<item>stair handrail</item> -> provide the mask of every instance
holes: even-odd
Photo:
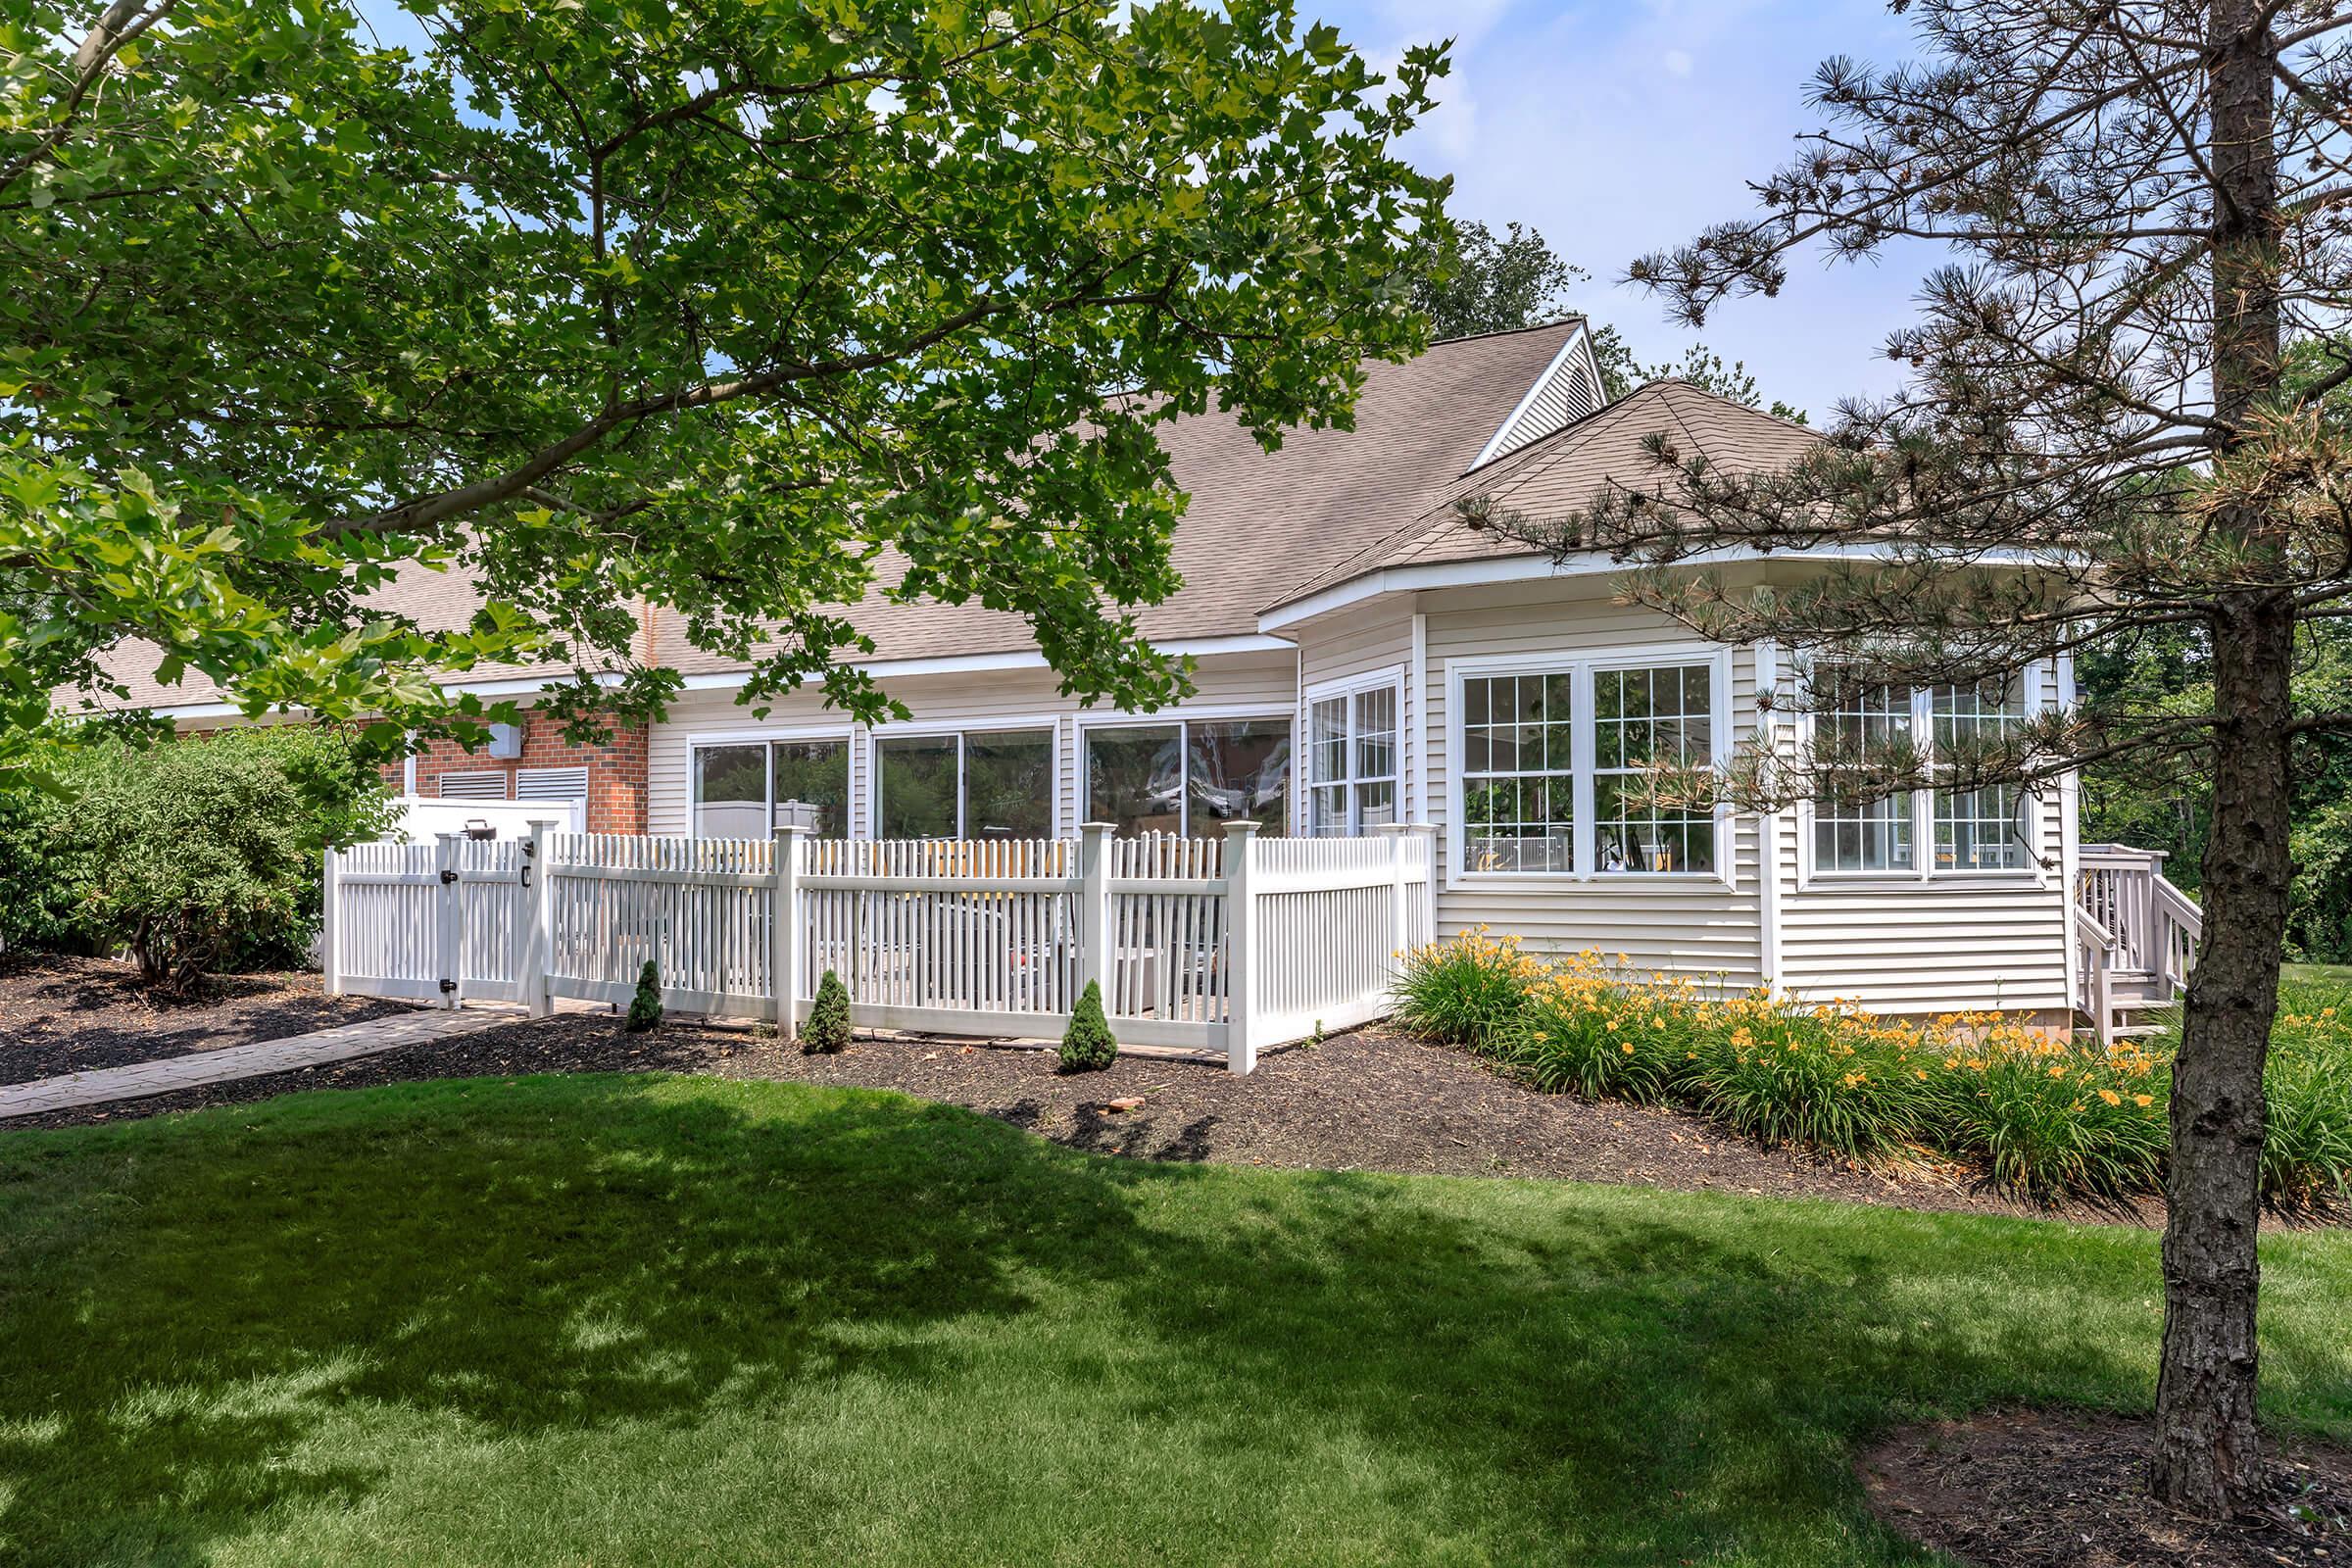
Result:
[[[2119,947],[2119,936],[2079,902],[2071,911],[2077,939],[2082,950],[2084,961],[2080,1006],[2090,1016],[2097,1041],[2103,1049],[2115,1041],[2115,1012],[2112,994],[2113,961]]]
[[[2114,935],[2116,967],[2148,976],[2175,991],[2185,988],[2202,928],[2201,910],[2193,899],[2162,873],[2169,853],[2119,844],[2082,845],[2079,854],[2080,872],[2075,891],[2076,907],[2091,916]]]

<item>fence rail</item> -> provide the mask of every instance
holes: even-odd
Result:
[[[476,842],[444,834],[434,846],[368,845],[326,857],[328,989],[457,1003],[470,996],[523,1001],[542,1013],[560,997],[624,1003],[647,962],[655,964],[665,1004],[682,1010],[778,1019],[789,1034],[807,1014],[823,972],[840,976],[858,1024],[958,1033],[1049,1036],[1063,1031],[1085,986],[1096,982],[1121,1041],[1222,1052],[1234,1071],[1249,1072],[1262,1048],[1363,1022],[1386,1010],[1396,954],[1435,937],[1433,835],[1425,828],[1391,828],[1362,839],[1257,839],[1255,823],[1234,823],[1220,840],[1151,834],[1123,839],[1093,823],[1074,841],[816,841],[795,828],[768,842],[565,834],[538,824],[529,841]]]

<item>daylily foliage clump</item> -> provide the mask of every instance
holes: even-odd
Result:
[[[1732,989],[1637,967],[1592,952],[1544,959],[1480,930],[1406,954],[1398,985],[1398,1018],[1410,1028],[1465,1046],[1544,1091],[1685,1106],[1757,1140],[1883,1165],[1923,1158],[1962,1163],[2001,1190],[2041,1200],[2129,1198],[2160,1191],[2165,1168],[2171,1035],[2105,1046],[2029,1028],[1993,1012],[1951,1012],[1924,1020],[1885,1018],[1845,1001],[1810,1002],[1765,990]],[[2264,1196],[2277,1206],[2303,1207],[2352,1197],[2352,1016],[2315,992],[2282,1016],[2273,1045],[2270,1091],[2276,1108],[2264,1159]]]

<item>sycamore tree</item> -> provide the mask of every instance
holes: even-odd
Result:
[[[32,0],[0,23],[0,789],[55,720],[53,687],[108,688],[103,661],[135,639],[166,683],[200,672],[253,710],[277,704],[425,727],[486,712],[438,696],[432,671],[527,659],[567,670],[549,702],[569,715],[656,709],[675,678],[626,662],[635,600],[672,605],[704,647],[759,657],[753,700],[808,680],[867,717],[885,703],[849,662],[865,647],[840,610],[870,593],[978,603],[1024,615],[1071,691],[1146,707],[1181,690],[1183,670],[1138,638],[1132,612],[1175,587],[1166,539],[1181,507],[1154,427],[1179,415],[1218,409],[1274,445],[1283,426],[1347,421],[1363,358],[1405,358],[1425,342],[1402,261],[1445,193],[1394,156],[1445,60],[1416,49],[1384,81],[1327,26],[1299,24],[1289,2],[829,0],[595,0],[561,7],[455,0],[365,15],[340,0]],[[479,576],[486,603],[468,625],[433,630],[368,607],[388,574],[450,565]]]
[[[1865,260],[1902,241],[1939,242],[1958,255],[1926,281],[1918,320],[1887,345],[1909,375],[1894,397],[1845,406],[1830,440],[1786,474],[1723,474],[1655,436],[1656,482],[1617,486],[1575,517],[1498,521],[1557,551],[1609,545],[1634,564],[1627,592],[1723,639],[1777,641],[1855,683],[1999,683],[2025,663],[2172,629],[2193,629],[2209,660],[2205,701],[2054,713],[1992,743],[1940,748],[1893,735],[1743,759],[1724,787],[1758,808],[1823,794],[1862,801],[1909,788],[2047,787],[2067,770],[2099,759],[2190,760],[2212,783],[2200,890],[2206,917],[2172,1085],[2163,1346],[2150,1471],[2154,1492],[2178,1507],[2217,1516],[2251,1505],[2263,1482],[2255,1418],[2258,1157],[2265,1133],[2263,1074],[2289,908],[2294,783],[2352,717],[2296,688],[2298,628],[2352,612],[2352,448],[2329,411],[2352,371],[2340,331],[2352,303],[2352,9],[2323,0],[2134,0],[2093,7],[2030,0],[1924,0],[1915,6],[1920,61],[1886,71],[1833,59],[1811,87],[1825,122],[1758,191],[1762,210],[1630,270],[1691,325],[1728,298],[1775,294],[1797,251]],[[1741,594],[1679,562],[1725,544],[1868,558],[1774,595]],[[2319,363],[2290,380],[2285,355],[2298,344]]]

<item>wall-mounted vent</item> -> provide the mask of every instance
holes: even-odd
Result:
[[[440,798],[467,800],[508,800],[508,773],[501,771],[453,772],[440,775],[438,787]]]
[[[583,766],[555,768],[523,768],[515,774],[515,800],[544,802],[583,800],[588,796],[588,770]]]

